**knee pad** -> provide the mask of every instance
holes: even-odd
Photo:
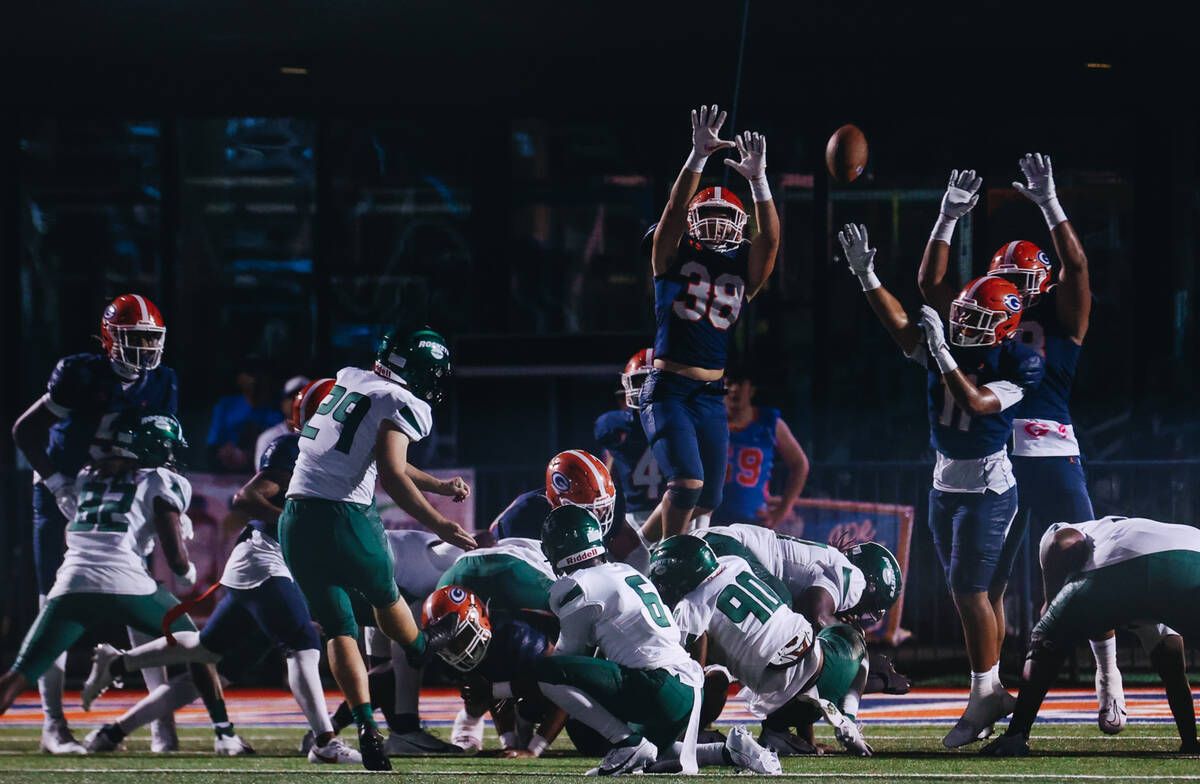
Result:
[[[703,488],[690,488],[677,485],[671,485],[666,489],[672,506],[682,509],[692,509],[696,507],[703,492]]]
[[[711,511],[717,509],[720,505],[723,498],[723,483],[718,481],[706,482],[702,489],[701,487],[696,506]]]

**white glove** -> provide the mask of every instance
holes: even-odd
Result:
[[[734,142],[719,140],[718,134],[726,118],[726,112],[719,111],[716,105],[692,111],[692,150],[684,167],[695,173],[701,172],[709,156],[718,150],[735,147]]]
[[[78,509],[78,498],[75,492],[74,483],[61,473],[57,472],[43,479],[43,485],[54,495],[57,506],[68,523],[74,520]]]
[[[864,292],[879,288],[881,284],[873,270],[873,259],[877,250],[868,247],[868,236],[865,224],[856,225],[849,222],[838,235],[838,239],[841,245],[850,270],[859,280]]]
[[[983,179],[973,170],[952,170],[946,192],[943,197],[939,216],[930,239],[950,243],[956,221],[970,211],[978,201],[978,193]]]
[[[186,573],[182,575],[175,575],[175,581],[177,586],[183,590],[189,590],[194,587],[197,581],[197,568],[194,562],[189,562],[188,569]]]
[[[1057,199],[1050,156],[1036,153],[1026,155],[1017,162],[1026,178],[1026,185],[1016,181],[1012,183],[1013,187],[1040,207],[1050,229],[1068,219]]]
[[[181,513],[180,518],[180,526],[181,538],[185,541],[190,541],[194,539],[194,527],[191,518],[185,513]]]
[[[723,163],[736,171],[747,179],[751,188],[753,200],[755,203],[772,200],[765,173],[766,137],[757,132],[746,132],[735,137],[736,145],[740,155],[740,161],[735,161],[731,158],[726,158]]]
[[[957,364],[950,352],[946,342],[943,325],[940,317],[936,310],[928,305],[923,305],[921,309],[921,326],[924,331],[927,345],[930,355],[936,362],[940,372],[943,374],[951,372],[957,368]]]
[[[859,756],[867,757],[873,755],[873,750],[866,742],[856,723],[840,712],[832,702],[824,699],[818,699],[818,703],[827,721],[833,726],[837,740],[848,751]]]

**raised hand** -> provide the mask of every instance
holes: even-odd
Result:
[[[1056,193],[1051,160],[1049,155],[1044,156],[1039,153],[1029,153],[1017,162],[1027,180],[1024,184],[1018,181],[1013,181],[1012,186],[1036,204],[1040,206],[1057,197]]]
[[[936,356],[939,351],[946,348],[946,342],[943,324],[939,315],[935,309],[928,305],[923,305],[921,309],[921,326],[924,331],[930,354]]]
[[[847,223],[838,235],[838,239],[851,272],[860,278],[873,272],[873,260],[877,249],[868,248],[869,241],[866,224],[859,224]]]
[[[715,104],[710,107],[701,106],[699,110],[693,110],[691,115],[692,127],[692,150],[685,164],[687,170],[697,173],[701,172],[709,156],[719,150],[734,147],[734,142],[722,140],[717,136],[726,119],[726,112],[719,110]]]
[[[966,214],[974,207],[978,200],[978,192],[982,183],[982,178],[973,170],[953,170],[950,176],[949,182],[941,203],[941,214],[948,218],[956,220]]]
[[[731,158],[726,158],[723,163],[736,171],[751,182],[765,176],[766,137],[758,132],[745,132],[735,137],[736,146],[740,156],[740,160],[736,161]]]

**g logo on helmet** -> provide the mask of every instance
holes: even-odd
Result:
[[[555,490],[561,493],[565,493],[569,491],[571,485],[570,480],[563,472],[555,471],[551,476],[551,483]]]
[[[109,304],[106,308],[103,315],[104,319],[110,319],[115,317],[117,310],[115,304]]]
[[[1045,252],[1039,250],[1037,254],[1036,259],[1039,263],[1048,268],[1051,266],[1050,260]]]
[[[467,598],[466,590],[458,586],[452,586],[448,594],[451,601],[457,604],[465,602]]]
[[[1003,304],[1005,308],[1012,312],[1019,312],[1021,309],[1021,302],[1019,296],[1015,294],[1009,293],[1004,296],[1003,300]]]

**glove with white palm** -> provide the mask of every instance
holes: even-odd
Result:
[[[978,200],[978,194],[983,179],[973,170],[952,170],[946,192],[943,197],[939,216],[930,239],[950,243],[957,220],[965,215],[974,207]]]
[[[856,225],[849,222],[838,235],[838,239],[841,245],[850,270],[858,279],[864,292],[870,291],[880,287],[881,283],[873,271],[873,260],[877,249],[868,248],[867,227],[863,224]]]
[[[1057,198],[1050,156],[1031,152],[1017,162],[1026,178],[1025,185],[1017,181],[1012,182],[1013,187],[1036,204],[1041,209],[1050,230],[1068,219]]]
[[[930,355],[935,361],[942,374],[951,372],[958,367],[947,345],[943,325],[940,317],[936,310],[928,305],[923,305],[921,309],[921,319],[920,324],[925,334],[927,347]]]
[[[865,740],[857,724],[843,713],[830,701],[823,699],[818,699],[819,706],[827,721],[833,726],[836,738],[846,751],[859,756],[867,757],[872,756],[873,750]]]
[[[699,110],[693,110],[691,115],[692,129],[692,149],[684,168],[696,173],[700,173],[711,154],[719,150],[735,147],[735,142],[720,140],[718,134],[726,119],[726,112],[718,110],[716,104],[709,107],[701,106]]]
[[[772,200],[765,173],[766,137],[758,132],[746,132],[734,137],[741,159],[736,161],[731,158],[724,159],[724,164],[736,171],[747,179],[750,185],[753,199],[756,203]]]

